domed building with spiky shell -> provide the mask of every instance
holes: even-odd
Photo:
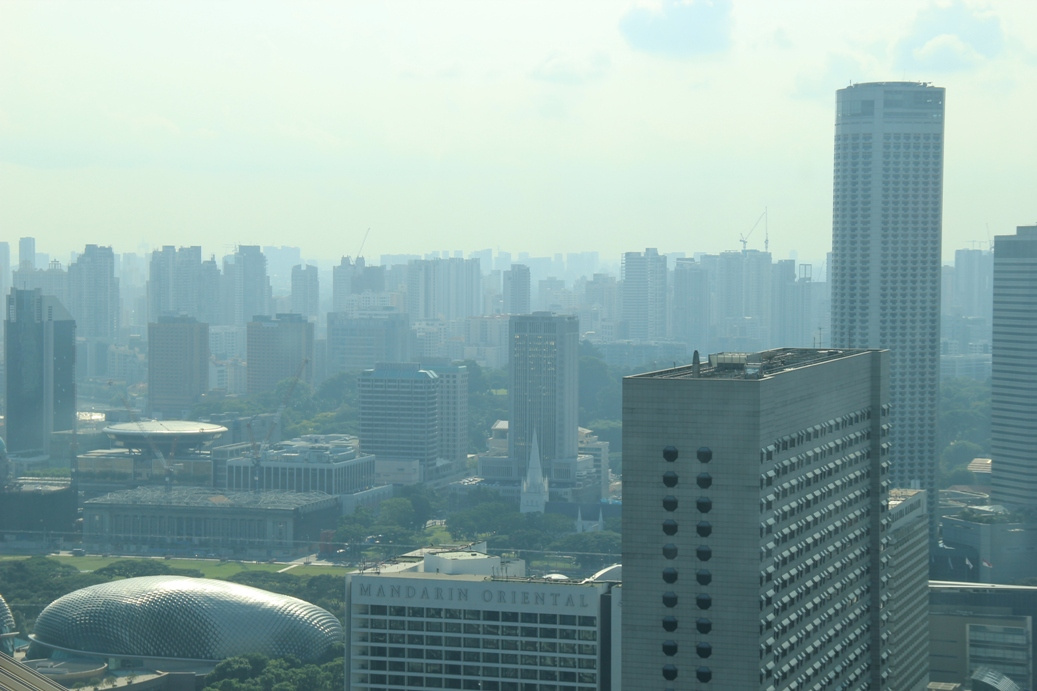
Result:
[[[223,659],[255,652],[270,657],[293,656],[305,662],[318,660],[342,639],[342,626],[336,617],[320,607],[298,599],[239,584],[210,579],[165,575],[133,578],[86,587],[63,596],[46,607],[36,620],[27,659],[66,657],[93,657],[107,659],[111,667],[177,667],[214,665]]]

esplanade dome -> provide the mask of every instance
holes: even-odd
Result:
[[[320,607],[298,599],[234,583],[210,579],[165,575],[133,578],[91,586],[70,593],[49,604],[37,618],[28,657],[49,657],[48,647],[83,656],[166,658],[185,660],[214,661],[248,653],[260,653],[270,657],[294,656],[304,661],[316,660],[343,637],[339,619]]]

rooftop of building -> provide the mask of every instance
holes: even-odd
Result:
[[[136,422],[119,423],[104,428],[103,432],[114,440],[142,440],[166,438],[175,436],[182,439],[193,438],[209,439],[217,437],[228,431],[226,427],[218,424],[197,421],[177,420],[143,420]]]
[[[333,496],[320,492],[258,491],[225,492],[201,487],[173,486],[168,488],[162,487],[139,487],[135,489],[117,491],[83,502],[88,505],[133,504],[172,506],[245,508],[294,509],[320,502],[335,501]]]
[[[710,354],[705,363],[700,363],[697,350],[692,364],[635,375],[629,378],[678,379],[707,378],[714,379],[765,379],[785,372],[857,355],[868,351],[860,349],[780,348],[752,353],[740,352],[726,352]]]

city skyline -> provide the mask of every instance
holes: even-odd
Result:
[[[945,191],[945,248],[982,243],[1028,219],[1034,145],[1027,119],[1037,97],[1028,88],[1037,69],[1036,7],[1008,0],[842,4],[740,2],[629,2],[495,5],[457,4],[451,10],[403,4],[322,6],[165,3],[6,3],[0,13],[0,57],[19,68],[4,75],[0,117],[0,224],[14,236],[36,235],[41,249],[61,259],[85,241],[111,243],[118,253],[162,246],[170,237],[221,257],[239,244],[281,245],[302,242],[304,256],[379,254],[509,246],[538,255],[572,251],[592,234],[602,256],[615,257],[638,246],[658,247],[661,253],[734,249],[766,207],[770,251],[782,259],[794,248],[807,261],[825,255],[831,223],[831,92],[853,81],[922,80],[938,83],[951,94]],[[749,237],[749,249],[763,248],[764,227]]]

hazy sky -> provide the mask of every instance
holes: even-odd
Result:
[[[1037,1],[844,0],[578,1],[245,2],[0,0],[0,240],[36,235],[38,250],[63,260],[86,243],[112,244],[118,252],[192,243],[221,256],[238,244],[300,245],[306,258],[355,255],[368,227],[365,255],[490,247],[539,255],[596,249],[606,261],[647,246],[682,252],[734,250],[766,207],[771,251],[781,259],[795,249],[805,261],[829,250],[835,90],[853,81],[916,80],[947,87],[944,254],[1037,221]],[[763,223],[748,246],[763,249]]]

